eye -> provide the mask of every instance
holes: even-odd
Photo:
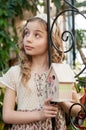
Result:
[[[36,33],[35,36],[36,38],[40,38],[40,34]]]
[[[29,36],[30,32],[27,30],[25,30],[24,35],[25,36]]]

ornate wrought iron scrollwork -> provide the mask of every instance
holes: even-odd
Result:
[[[59,19],[57,18],[63,14],[63,13],[71,11],[72,13],[72,11],[78,13],[84,17],[86,20],[86,18],[83,14],[78,11],[79,10],[75,8],[73,9],[66,9],[59,13],[58,13],[53,22],[52,25],[50,32],[50,33],[52,44],[58,51],[63,52],[57,48],[54,43],[52,37],[52,32],[54,25],[55,24],[57,19]],[[73,45],[74,41],[75,43],[73,34],[69,31],[65,31],[62,33],[62,37],[61,37],[63,41],[66,41],[68,40],[68,35],[66,39],[66,40],[63,39],[63,35],[66,33],[69,33],[70,34],[73,41],[71,46],[70,46],[68,50],[64,51],[64,53],[70,52],[69,51],[72,49]],[[74,6],[73,5],[73,7],[74,7]]]
[[[71,4],[66,0],[63,1],[68,5],[69,5],[70,8],[62,11],[63,12],[58,13],[53,22],[52,25],[51,30],[50,27],[50,12],[49,8],[50,10],[50,5],[49,0],[47,0],[47,20],[49,24],[48,25],[48,29],[49,37],[48,35],[49,45],[49,62],[51,65],[51,54],[52,56],[51,51],[51,45],[53,45],[56,50],[61,52],[63,51],[58,48],[57,47],[54,42],[52,37],[52,33],[54,25],[59,16],[61,16],[63,13],[68,12],[70,11],[75,13],[76,12],[78,14],[82,15],[84,19],[85,18],[86,20],[86,16],[85,16],[80,12],[79,11],[75,6]],[[80,105],[82,107],[82,111],[79,112],[77,116],[80,118],[83,118],[83,119],[86,118],[86,109],[82,104],[78,103],[74,103],[71,107],[69,111],[69,113],[71,124],[75,130],[77,130],[77,128],[78,128],[76,124],[74,124],[72,120],[71,115],[72,108],[76,105]],[[63,41],[67,41],[69,37],[68,35],[64,40],[64,34],[66,33],[67,34],[68,33],[71,37],[73,41],[68,50],[64,51],[64,53],[66,53],[70,51],[73,47],[74,42],[75,43],[73,34],[69,31],[64,31],[62,34],[61,38]],[[76,78],[82,73],[84,73],[82,72],[86,69],[86,65],[81,72],[80,72],[74,77]],[[81,113],[83,116],[81,117]],[[53,130],[55,130],[54,127]],[[84,130],[86,129],[81,129]]]
[[[55,23],[59,16],[61,16],[63,13],[71,11],[72,13],[72,11],[77,13],[81,15],[86,19],[86,16],[81,13],[77,8],[68,2],[69,1],[63,0],[73,9],[66,9],[59,13],[58,13],[53,22],[52,25],[50,32],[50,35],[52,44],[56,50],[60,51],[61,52],[63,51],[59,49],[58,49],[55,45],[53,41],[52,35],[52,31]],[[70,52],[69,51],[72,49],[73,45],[74,41],[75,43],[73,34],[69,31],[64,31],[62,34],[61,40],[62,39],[64,41],[67,41],[68,39],[68,35],[65,40],[64,39],[63,37],[65,33],[69,33],[71,37],[71,38],[73,41],[71,45],[68,50],[64,51],[64,53]],[[81,70],[82,71],[78,73],[75,77],[75,78],[78,77],[82,72],[83,74],[83,72],[86,68],[86,66]],[[49,20],[48,19],[48,21],[49,21]]]
[[[86,66],[74,77],[76,78],[81,74],[83,73],[86,68]]]
[[[76,103],[72,105],[69,110],[69,116],[72,127],[76,130],[78,129],[76,128],[80,128],[81,130],[85,130],[86,128],[86,127],[78,125],[77,125],[76,121],[75,124],[71,116],[71,112],[73,107],[77,105],[81,106],[82,110],[78,113],[77,118],[78,116],[77,120],[78,119],[84,120],[86,117],[86,110],[85,106],[79,103]]]

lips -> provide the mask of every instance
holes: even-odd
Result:
[[[28,46],[23,47],[27,50],[32,50],[34,48],[30,46]]]

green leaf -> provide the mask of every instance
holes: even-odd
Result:
[[[58,10],[60,10],[61,6],[61,1],[59,0],[52,0],[52,3],[53,1]]]

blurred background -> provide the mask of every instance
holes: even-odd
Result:
[[[79,12],[75,11],[65,11],[64,13],[64,10],[70,10],[74,8],[72,7],[65,2],[65,0],[50,0],[50,14],[53,19],[61,12],[63,12],[58,18],[56,21],[58,24],[62,33],[67,30],[68,31],[72,32],[72,33],[74,37],[74,41],[71,38],[69,34],[65,34],[65,39],[67,36],[69,37],[67,41],[65,43],[64,41],[64,46],[65,50],[68,50],[73,41],[73,47],[69,52],[65,53],[65,58],[64,62],[69,63],[75,74],[75,75],[79,74],[80,75],[76,76],[76,88],[78,93],[79,94],[81,103],[85,105],[86,107],[86,0],[68,0],[68,2],[77,8]],[[46,13],[47,11],[47,0],[0,0],[0,77],[12,66],[16,64],[18,64],[18,50],[17,45],[18,39],[20,35],[22,28],[28,18],[38,13]],[[10,130],[9,126],[2,121],[2,114],[3,100],[5,89],[3,86],[0,86],[0,130]],[[82,120],[80,125],[85,126],[86,126],[86,118],[83,122]],[[73,128],[69,127],[68,130],[73,130]],[[83,94],[83,98],[81,98],[82,96]]]

